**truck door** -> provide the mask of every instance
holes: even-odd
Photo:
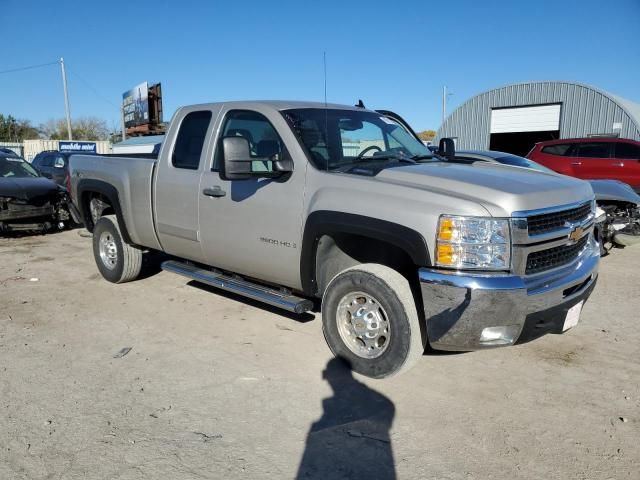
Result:
[[[210,136],[219,108],[206,108],[190,107],[181,110],[175,115],[163,146],[158,162],[154,188],[154,207],[158,237],[163,250],[170,254],[196,261],[204,261],[198,224],[198,208],[200,179],[207,156],[206,139]]]
[[[288,155],[297,148],[295,137],[282,116],[266,109],[230,109],[226,108],[221,114],[214,145],[215,149],[212,166],[203,173],[200,187],[199,208],[202,247],[208,264],[227,270],[294,288],[300,288],[300,256],[302,229],[302,217],[306,161],[294,158],[294,171],[277,178],[257,177],[245,180],[222,181],[219,170],[223,162],[221,145],[223,136],[243,136],[249,141],[252,157],[268,157]]]

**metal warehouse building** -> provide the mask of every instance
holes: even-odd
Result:
[[[573,82],[553,81],[514,84],[494,89],[471,98],[451,113],[437,132],[437,139],[444,137],[455,137],[457,149],[488,149],[504,151],[524,156],[538,142],[551,139],[596,136],[611,136],[640,140],[640,105],[591,86]]]

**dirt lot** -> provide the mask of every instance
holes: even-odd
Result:
[[[158,273],[126,285],[111,285],[98,277],[88,239],[73,232],[0,240],[0,479],[133,479],[270,478],[535,479],[640,479],[640,331],[638,322],[640,273],[640,251],[616,251],[602,261],[600,281],[576,329],[562,336],[548,336],[523,346],[467,354],[425,355],[416,368],[401,377],[380,381],[354,377],[333,361],[322,335],[319,319],[292,316],[193,284],[169,273]]]

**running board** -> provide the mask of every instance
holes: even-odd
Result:
[[[299,314],[309,311],[313,309],[313,301],[298,297],[289,293],[270,288],[238,277],[234,277],[218,272],[203,269],[194,265],[172,260],[162,262],[161,269],[172,272],[202,283],[249,298],[276,307]]]

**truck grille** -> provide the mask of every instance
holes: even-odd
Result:
[[[528,231],[529,235],[536,235],[550,232],[561,229],[565,226],[565,222],[574,223],[583,221],[587,218],[591,211],[591,202],[587,202],[577,207],[557,212],[535,215],[528,218]]]
[[[588,241],[589,235],[585,235],[576,243],[572,245],[564,245],[536,252],[530,253],[527,258],[525,274],[533,274],[548,270],[565,265],[572,262],[579,254],[583,249]]]

